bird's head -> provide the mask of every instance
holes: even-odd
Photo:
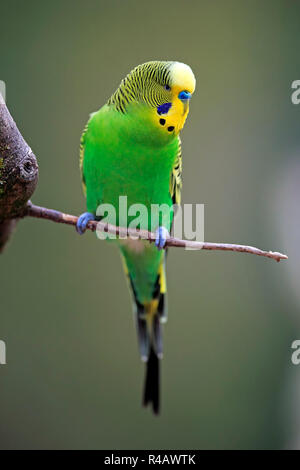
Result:
[[[138,66],[129,73],[121,83],[119,88],[112,96],[108,102],[109,105],[114,105],[118,111],[125,113],[130,109],[134,108],[136,104],[141,104],[143,109],[146,109],[153,123],[164,133],[171,135],[177,135],[183,127],[189,110],[189,105],[190,99],[195,90],[196,81],[193,73],[190,67],[184,63],[173,61],[151,61]]]

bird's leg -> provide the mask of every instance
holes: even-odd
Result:
[[[85,212],[79,216],[76,226],[76,230],[81,236],[86,230],[86,229],[88,222],[92,220],[96,220],[96,219],[95,215],[89,212]]]
[[[156,235],[155,244],[159,250],[163,249],[165,245],[167,240],[170,236],[169,231],[163,226],[159,226],[156,231]]]

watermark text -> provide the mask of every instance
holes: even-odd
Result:
[[[291,362],[295,365],[299,365],[300,363],[300,340],[294,340],[291,346],[292,349],[294,350],[291,356]]]
[[[0,340],[0,365],[6,365],[6,345],[4,341],[2,340]]]
[[[291,85],[291,88],[295,90],[291,95],[291,100],[294,105],[298,105],[300,102],[300,80],[294,80]]]
[[[127,196],[119,196],[117,207],[109,203],[102,204],[98,206],[96,214],[101,223],[110,225],[116,227],[129,228],[130,234],[126,231],[119,231],[119,233],[106,233],[101,230],[101,224],[96,231],[97,237],[101,240],[108,239],[112,240],[117,239],[136,239],[140,238],[137,231],[142,230],[148,233],[155,233],[158,227],[164,227],[170,232],[173,237],[193,241],[204,242],[204,204],[183,204],[182,206],[175,204],[171,205],[167,204],[154,204],[148,205],[137,203],[129,205]]]
[[[0,80],[0,94],[1,94],[4,101],[6,100],[6,86],[4,81]],[[1,97],[0,99],[1,101]]]

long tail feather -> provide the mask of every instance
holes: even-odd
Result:
[[[166,290],[166,282],[165,277],[164,262],[162,261],[157,275],[157,279],[153,288],[152,298],[142,303],[140,302],[137,294],[136,287],[128,271],[125,258],[123,258],[125,272],[128,278],[129,283],[133,296],[134,304],[134,311],[136,322],[139,349],[141,358],[145,362],[146,368],[144,385],[143,406],[151,405],[155,415],[159,414],[160,408],[160,360],[162,359],[163,351],[162,331],[163,325],[167,319]]]
[[[152,327],[153,331],[153,347],[158,358],[161,359],[163,355],[163,351],[162,326],[162,321],[158,314],[157,313],[153,319],[153,323]]]
[[[147,325],[147,323],[145,319],[141,317],[140,313],[138,312],[136,316],[137,328],[138,341],[141,358],[143,361],[147,361],[149,357],[150,347],[150,340]]]
[[[151,346],[149,358],[146,364],[146,368],[144,389],[144,393],[143,404],[146,407],[149,403],[152,407],[154,414],[158,415],[160,411],[160,361],[152,346]]]

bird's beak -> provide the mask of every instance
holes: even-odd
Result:
[[[187,91],[181,91],[178,96],[178,98],[182,101],[184,110],[183,109],[183,113],[184,115],[187,111],[189,107],[189,102],[191,97],[191,93]]]

